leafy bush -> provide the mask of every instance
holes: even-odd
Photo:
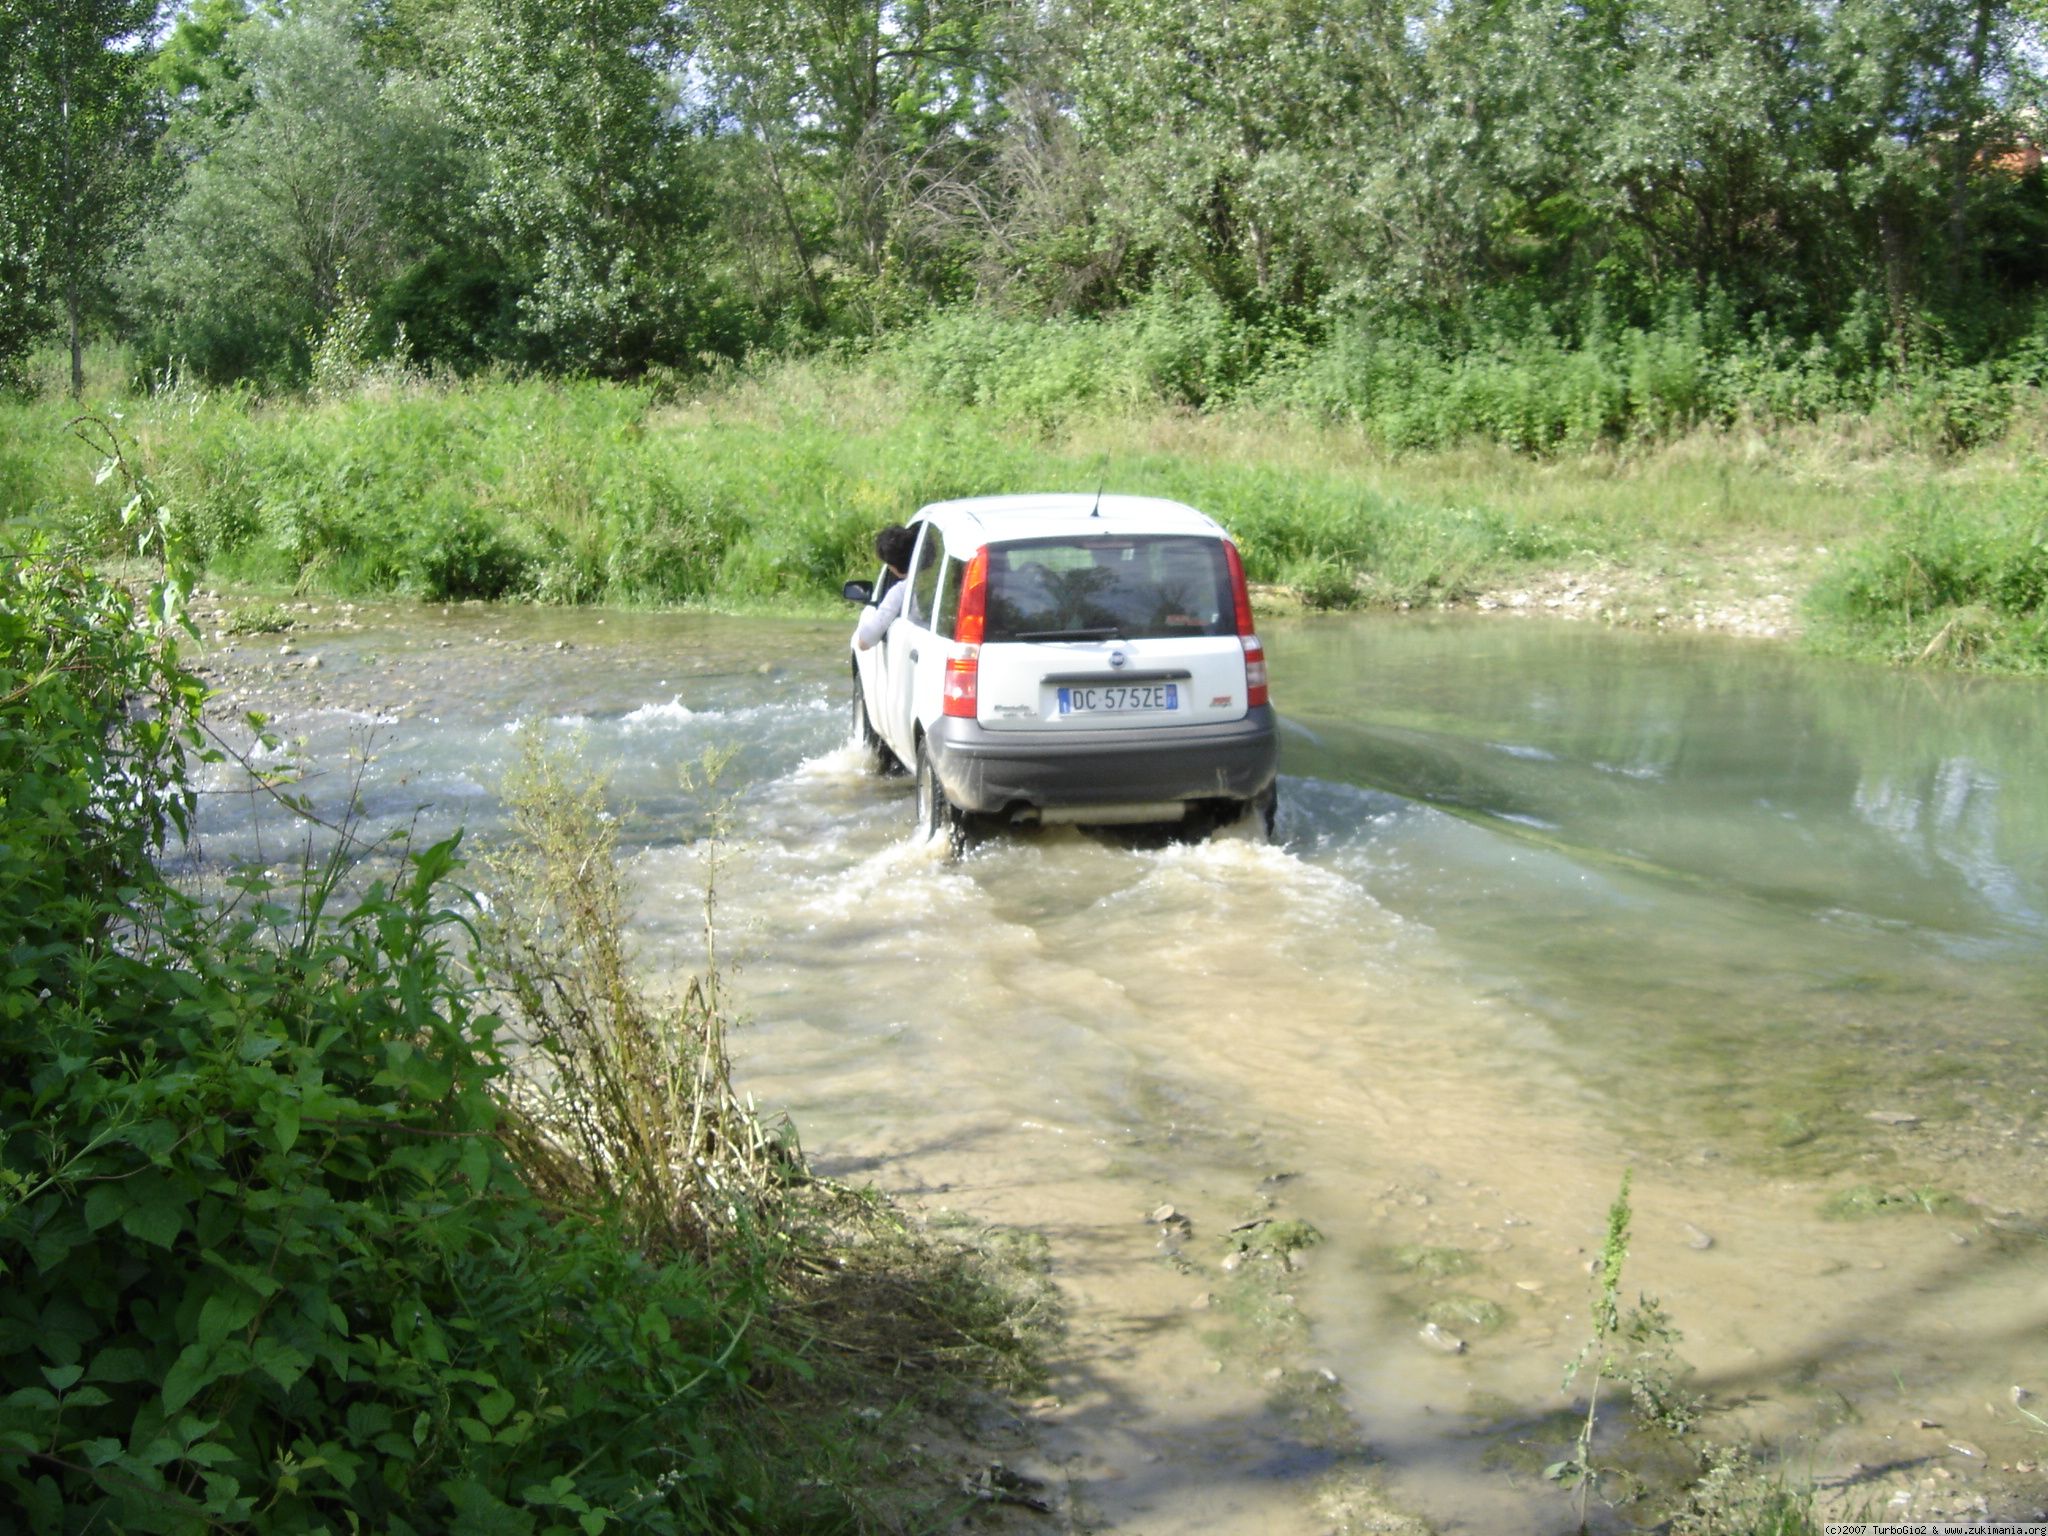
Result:
[[[1282,583],[1291,589],[1306,607],[1318,610],[1347,609],[1357,604],[1359,593],[1352,571],[1347,565],[1331,557],[1324,556],[1295,561],[1284,568],[1281,574]]]
[[[477,508],[442,499],[438,504],[423,510],[409,555],[416,586],[421,595],[435,600],[498,599],[521,593],[527,584],[532,559],[510,539],[497,519]]]
[[[9,560],[0,597],[0,1052],[0,1368],[0,1495],[40,1530],[332,1529],[561,1531],[786,1528],[829,1515],[829,1496],[772,1487],[738,1434],[713,1431],[755,1361],[744,1333],[756,1275],[646,1259],[604,1225],[563,1216],[535,1197],[501,1145],[496,1021],[456,979],[450,951],[462,926],[443,893],[456,857],[453,842],[408,855],[397,874],[344,901],[332,870],[299,883],[243,879],[225,909],[191,901],[164,882],[151,860],[191,807],[184,755],[197,745],[198,682],[180,664],[163,587],[151,613],[82,570],[35,556]]]
[[[1994,440],[2004,432],[2013,410],[2012,392],[1989,366],[1979,365],[1934,371],[1913,381],[1906,394],[1906,410],[1917,434],[1931,446],[1950,452],[1962,452]]]
[[[1205,289],[1184,294],[1156,288],[1125,312],[1096,321],[1035,321],[1010,319],[967,308],[938,312],[890,341],[880,363],[932,397],[1052,424],[1084,410],[1159,405],[1199,407],[1228,401],[1255,378],[1266,354],[1265,342]]]

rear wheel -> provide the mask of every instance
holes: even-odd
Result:
[[[950,803],[934,771],[927,745],[921,739],[918,744],[916,771],[916,823],[920,834],[929,837],[943,837],[948,853],[958,856],[967,843],[967,819],[965,814]]]

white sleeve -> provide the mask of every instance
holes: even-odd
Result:
[[[855,635],[856,646],[863,651],[871,648],[881,640],[893,622],[901,613],[909,583],[906,578],[895,582],[878,604],[865,611],[858,625]]]

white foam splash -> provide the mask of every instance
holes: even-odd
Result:
[[[872,782],[875,776],[868,770],[866,749],[851,742],[846,742],[823,753],[803,759],[784,777],[784,781],[793,784],[839,784]]]
[[[956,867],[942,838],[913,834],[890,841],[849,868],[835,873],[804,903],[806,909],[825,919],[844,919],[855,915],[901,921],[922,917],[976,896],[974,882]]]
[[[696,712],[682,703],[679,695],[666,703],[641,705],[621,717],[621,725],[628,729],[648,727],[665,727],[680,724],[696,717]]]
[[[1269,902],[1290,915],[1289,927],[1355,921],[1360,913],[1371,912],[1375,921],[1399,924],[1360,883],[1333,868],[1305,861],[1284,847],[1246,837],[1212,837],[1201,842],[1171,845],[1142,855],[1153,866],[1138,883],[1116,898],[1143,902],[1186,893],[1196,887],[1238,898],[1250,897]]]
[[[340,719],[350,723],[379,726],[390,726],[398,724],[400,717],[394,714],[380,711],[364,711],[338,706],[328,706],[306,712],[308,718]]]

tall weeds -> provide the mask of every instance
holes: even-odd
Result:
[[[965,309],[941,312],[887,340],[876,364],[928,399],[993,410],[1008,418],[1050,424],[1088,415],[1241,405],[1279,409],[1353,427],[1384,450],[1437,449],[1482,441],[1531,455],[1670,441],[1701,428],[1790,427],[1833,419],[1875,419],[1894,449],[1954,453],[1996,440],[2027,393],[2048,378],[2038,341],[2020,344],[1996,359],[1960,362],[1932,350],[1903,373],[1885,356],[1884,333],[1871,302],[1854,303],[1832,333],[1795,337],[1741,318],[1720,293],[1673,293],[1625,323],[1597,290],[1575,305],[1555,310],[1510,293],[1485,296],[1456,312],[1356,311],[1293,329],[1251,325],[1212,298],[1152,292],[1125,311],[1094,321],[1029,321]]]
[[[670,1002],[652,1003],[630,972],[629,926],[616,854],[617,823],[606,811],[603,780],[535,726],[522,733],[520,757],[502,788],[514,835],[486,859],[494,895],[480,931],[479,965],[500,997],[513,1044],[506,1137],[532,1180],[573,1208],[614,1211],[644,1251],[709,1256],[773,1236],[787,1187],[798,1169],[790,1130],[764,1123],[732,1088],[712,889],[707,887],[704,914],[706,965]]]
[[[1808,603],[1822,647],[1853,653],[1875,651],[1898,663],[2048,673],[2048,518],[2031,492],[2009,496],[1988,508],[1963,509],[1947,498],[1900,506],[1880,533],[1848,552],[1814,591]]]
[[[724,811],[714,806],[706,849],[702,967],[670,1000],[654,1002],[634,972],[628,890],[617,862],[617,821],[606,805],[604,777],[581,762],[574,745],[530,726],[501,789],[512,826],[486,860],[489,910],[478,926],[478,965],[506,1020],[508,1117],[501,1133],[530,1182],[564,1206],[622,1224],[642,1248],[748,1267],[767,1284],[765,1334],[811,1361],[825,1396],[873,1397],[877,1376],[952,1391],[963,1377],[1022,1383],[1035,1378],[1037,1348],[1057,1312],[1048,1286],[1004,1254],[1002,1241],[946,1242],[915,1230],[883,1198],[812,1174],[787,1123],[767,1120],[732,1085],[727,1039],[730,1012],[717,929],[717,882],[723,861]],[[714,753],[689,774],[695,787],[712,791],[721,765]]]
[[[1080,349],[1034,384],[1049,331],[982,336],[1010,323],[964,315],[855,367],[821,361],[776,365],[679,400],[668,387],[504,379],[404,383],[289,404],[193,391],[173,376],[119,406],[148,471],[168,492],[181,539],[214,580],[322,593],[838,612],[838,586],[869,563],[873,530],[927,501],[1018,489],[1117,490],[1178,498],[1217,515],[1239,539],[1253,580],[1289,585],[1319,605],[1425,605],[1456,600],[1542,572],[1766,551],[1834,562],[1835,577],[1811,615],[1830,649],[1981,669],[2041,670],[2044,644],[2026,434],[2043,435],[2040,402],[2015,376],[1986,383],[2019,413],[2004,446],[1961,458],[1896,414],[1936,395],[1895,392],[1863,409],[1738,408],[1726,427],[1685,315],[1660,336],[1602,332],[1585,358],[1545,332],[1460,358],[1457,389],[1402,356],[1424,340],[1404,333],[1358,339],[1372,413],[1478,412],[1412,438],[1289,393],[1286,369],[1340,368],[1342,334],[1307,352],[1275,341],[1182,334],[1205,323],[1195,310],[1158,309],[1124,339],[1099,326],[1054,347]],[[129,551],[120,494],[91,480],[56,402],[0,401],[0,526],[55,529],[92,554]],[[1931,555],[1965,581],[1920,593],[1910,586]],[[1143,377],[1240,381],[1167,391],[1110,384]],[[1623,401],[1633,425],[1609,432],[1602,402]],[[1265,358],[1253,389],[1247,348]],[[1799,368],[1839,367],[1818,353]]]

